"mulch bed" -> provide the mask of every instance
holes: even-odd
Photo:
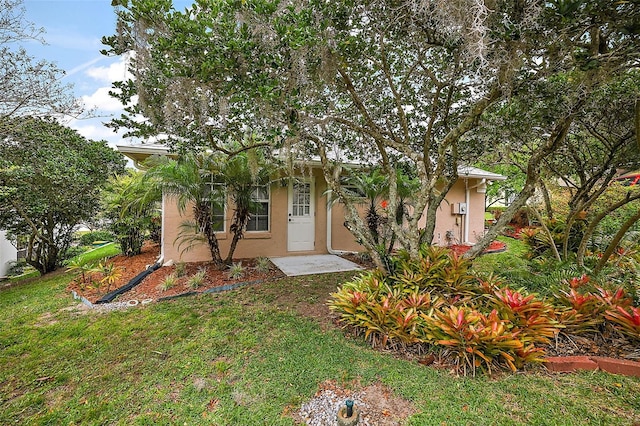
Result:
[[[130,291],[119,296],[118,300],[143,300],[150,299],[155,300],[173,297],[190,292],[203,292],[216,288],[235,284],[268,281],[284,276],[281,271],[272,265],[267,273],[256,270],[255,259],[236,259],[234,263],[241,263],[244,268],[244,272],[240,278],[231,278],[227,270],[223,271],[219,270],[210,262],[196,262],[184,264],[184,272],[173,287],[163,290],[162,283],[168,275],[176,274],[176,265],[163,267],[149,275],[137,286]],[[189,278],[202,269],[206,271],[203,284],[196,289],[188,287]]]
[[[165,290],[160,287],[162,283],[168,275],[176,273],[176,265],[162,267],[149,275],[138,285],[131,290],[118,296],[117,301],[142,300],[156,300],[196,291],[201,292],[218,287],[236,284],[274,279],[284,275],[272,264],[268,272],[260,272],[255,269],[255,259],[236,259],[233,263],[241,263],[245,269],[242,277],[234,279],[229,277],[228,271],[220,271],[210,262],[201,262],[185,263],[184,272],[173,287]],[[79,295],[94,303],[108,292],[124,286],[133,278],[149,266],[154,264],[158,258],[160,250],[159,245],[148,243],[143,247],[141,255],[128,257],[120,254],[109,260],[122,272],[119,280],[108,288],[104,284],[98,288],[91,286],[83,286],[76,280],[72,281],[66,289],[70,291],[74,291]],[[187,282],[198,270],[206,270],[205,278],[201,286],[196,289],[188,287]],[[100,277],[96,274],[92,279],[99,282]]]
[[[499,241],[492,241],[489,245],[482,253],[485,254],[501,252],[506,250],[506,243]],[[454,245],[448,246],[452,251],[458,255],[462,255],[471,249],[471,245],[456,244],[458,245]]]

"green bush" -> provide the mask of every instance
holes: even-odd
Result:
[[[79,239],[79,244],[83,246],[88,246],[92,245],[96,241],[107,241],[111,242],[115,240],[114,236],[111,231],[103,230],[99,230],[97,231],[93,231],[82,234]]]
[[[392,258],[395,273],[387,276],[378,271],[368,272],[345,284],[331,295],[330,308],[337,313],[343,324],[363,333],[374,347],[396,347],[422,344],[422,350],[435,350],[450,358],[464,373],[473,372],[478,368],[488,371],[495,367],[505,367],[514,370],[529,362],[540,362],[543,352],[538,344],[545,344],[560,330],[552,306],[534,296],[504,288],[500,288],[500,284],[490,279],[483,280],[470,274],[468,261],[443,248],[423,246],[418,259],[410,259],[405,251]]]
[[[60,257],[60,259],[63,264],[66,264],[69,260],[74,258],[82,254],[86,251],[86,249],[80,246],[72,246],[67,249]]]
[[[27,267],[27,262],[23,259],[19,259],[21,260],[13,261],[9,262],[9,267],[7,271],[7,276],[17,276],[23,274],[26,267]]]

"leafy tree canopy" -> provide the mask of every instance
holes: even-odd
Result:
[[[0,119],[5,119],[12,116],[38,116],[63,115],[78,116],[82,111],[82,106],[78,100],[74,98],[70,86],[62,84],[61,80],[64,76],[64,72],[53,63],[36,59],[29,54],[20,43],[27,40],[34,40],[41,41],[42,30],[36,28],[23,17],[25,13],[22,0],[0,0],[0,69]]]
[[[0,228],[8,230],[15,235],[28,235],[27,261],[42,273],[52,271],[59,265],[61,257],[70,244],[74,228],[77,224],[92,217],[99,207],[99,190],[110,176],[123,171],[125,162],[121,155],[112,149],[103,141],[90,141],[52,119],[25,117],[0,121]]]
[[[490,107],[509,105],[514,97],[535,103],[530,115],[554,130],[530,152],[529,181],[522,196],[526,200],[539,178],[540,158],[550,155],[563,143],[567,127],[586,96],[611,74],[631,67],[638,56],[637,31],[638,8],[630,2],[566,0],[551,1],[407,0],[354,2],[350,1],[198,1],[185,12],[176,11],[169,0],[122,0],[115,2],[119,19],[118,34],[104,39],[114,54],[136,51],[131,70],[136,79],[115,84],[124,105],[138,96],[138,103],[112,125],[125,127],[140,136],[166,134],[173,148],[189,150],[211,148],[220,150],[226,140],[241,140],[249,131],[298,160],[313,155],[321,157],[325,176],[334,194],[346,204],[348,229],[371,251],[375,251],[375,237],[340,188],[340,162],[350,157],[379,164],[389,181],[389,207],[394,212],[402,202],[395,171],[399,164],[410,164],[420,184],[411,201],[412,207],[405,224],[389,221],[399,243],[415,255],[423,240],[432,241],[436,210],[457,178],[457,165],[477,160],[488,149],[470,137]],[[565,92],[553,103],[539,88],[560,80]],[[418,233],[418,220],[427,208],[426,229]]]

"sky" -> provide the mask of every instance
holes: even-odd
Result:
[[[75,96],[83,100],[87,108],[96,108],[99,118],[72,121],[68,124],[82,135],[93,140],[107,140],[111,146],[142,142],[134,139],[124,138],[102,124],[122,112],[121,103],[107,95],[113,81],[122,80],[125,76],[125,67],[122,57],[108,57],[101,54],[100,50],[105,48],[100,41],[103,36],[109,36],[115,34],[116,17],[110,0],[24,0],[27,20],[31,22],[38,28],[44,28],[43,37],[47,44],[43,45],[36,42],[22,43],[29,54],[37,59],[45,59],[54,63],[67,72],[63,82],[72,84]],[[176,9],[183,10],[190,2],[177,0]]]

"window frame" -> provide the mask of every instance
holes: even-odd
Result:
[[[212,225],[214,225],[214,233],[226,233],[227,192],[226,186],[221,182],[215,180],[213,175],[210,180],[204,184],[208,187],[206,194],[203,198],[203,201],[209,205],[210,218],[212,219]],[[215,211],[214,199],[210,195],[220,193],[222,200],[222,212],[217,214]],[[212,218],[220,218],[220,230],[215,227],[216,223]],[[220,189],[213,190],[216,186]]]
[[[266,203],[266,214],[257,214],[258,208],[257,206],[252,206],[250,219],[247,223],[245,230],[248,233],[261,233],[270,232],[271,218],[271,185],[268,183],[261,185],[253,185],[252,188],[251,202],[262,206]],[[267,225],[266,229],[250,229],[249,227],[252,222],[256,223],[256,228],[259,223],[258,218],[263,218],[266,217],[267,221],[266,220]],[[257,198],[255,195],[258,189],[259,188],[265,188],[266,192],[266,198]]]

